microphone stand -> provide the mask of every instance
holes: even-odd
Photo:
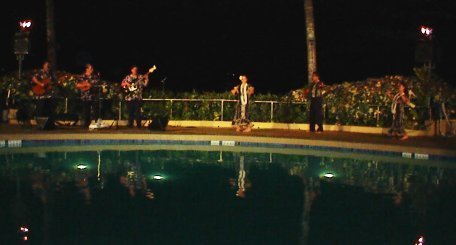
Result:
[[[164,78],[160,81],[162,85],[162,95],[164,95],[165,86],[165,82],[167,78],[166,76],[165,78]]]
[[[102,85],[94,85],[95,88],[98,88],[98,117],[96,122],[93,128],[88,128],[91,129],[102,128],[102,119],[101,115],[102,111],[101,109],[102,105],[102,101],[101,94]]]
[[[101,114],[102,110],[101,109],[102,105],[101,90],[102,86],[100,85],[98,85],[98,97],[99,103],[98,114],[99,112],[97,122],[97,128],[101,128],[101,124],[102,118]]]

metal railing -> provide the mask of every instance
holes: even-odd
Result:
[[[225,121],[224,112],[226,103],[237,103],[237,100],[229,99],[196,99],[172,98],[174,99],[165,98],[161,99],[161,98],[147,98],[143,99],[144,103],[159,102],[169,102],[169,114],[170,118],[173,118],[173,104],[177,102],[205,102],[220,103],[220,117],[219,121]],[[256,100],[251,103],[264,104],[269,104],[269,121],[273,123],[274,117],[274,110],[276,105],[281,104],[286,104],[307,105],[309,102],[288,102],[260,100]],[[118,109],[117,114],[117,119],[122,121],[122,110],[124,101],[115,99],[104,99],[109,100],[117,102]],[[56,98],[59,100],[63,100],[64,113],[69,113],[70,100],[80,100],[77,98],[73,99],[65,98]]]
[[[171,120],[174,117],[173,104],[177,103],[194,102],[200,102],[219,103],[219,117],[215,120],[220,121],[225,121],[226,117],[226,103],[237,103],[237,100],[229,99],[199,99],[177,98],[147,98],[143,99],[144,103],[165,102],[170,103],[165,107]],[[277,106],[282,104],[295,105],[305,105],[308,112],[309,102],[292,102],[284,101],[262,100],[253,100],[252,103],[257,104],[269,104],[269,111],[265,111],[265,107],[261,107],[262,115],[269,113],[269,118],[262,117],[258,122],[265,121],[274,122],[276,110]],[[111,113],[117,120],[122,120],[124,101],[114,98],[110,99],[104,99],[104,101],[111,101],[113,103],[117,103],[117,109],[112,103]],[[389,110],[389,105],[366,105],[370,108],[374,108],[373,115],[370,117],[375,119],[378,126],[384,116],[384,112]],[[63,107],[63,113],[70,113],[75,110],[70,110],[70,107],[74,106],[73,102],[77,103],[80,102],[80,98],[75,98],[59,97],[61,98],[56,98]],[[330,119],[331,116],[325,103],[323,106],[323,115],[325,119]],[[420,109],[422,112],[429,111],[429,119],[430,117],[430,107],[418,107],[415,109]]]
[[[220,103],[220,121],[224,121],[224,111],[226,103],[237,103],[238,100],[228,99],[198,99],[176,98],[147,98],[142,100],[146,103],[155,102],[169,102],[169,114],[170,118],[173,118],[173,103],[178,102],[207,102]],[[283,104],[304,105],[308,105],[310,102],[286,102],[282,101],[262,100],[255,100],[251,103],[265,104],[269,104],[269,121],[272,122],[274,121],[274,110],[276,105]],[[380,120],[381,110],[390,106],[380,105],[368,105],[369,108],[375,108],[374,115],[378,124]],[[105,99],[108,100],[117,101],[118,105],[117,117],[120,121],[122,118],[122,109],[124,101],[116,99]],[[68,113],[69,98],[58,98],[64,100],[64,113]],[[327,118],[326,104],[323,105],[324,118]],[[420,107],[418,108],[429,110],[429,107]],[[75,100],[80,100],[76,98]]]
[[[224,121],[224,113],[225,103],[237,103],[238,100],[228,99],[144,99],[142,100],[146,102],[151,101],[168,101],[170,104],[170,118],[174,117],[173,116],[173,111],[172,106],[174,102],[213,102],[220,103],[220,121]],[[280,104],[287,103],[289,102],[271,101],[262,101],[256,100],[251,102],[256,103],[270,104],[270,121],[271,123],[274,119],[274,104]],[[307,102],[292,102],[292,104],[307,104]],[[119,101],[119,109],[121,109],[121,105],[122,101]],[[119,110],[119,121],[121,117],[121,112]]]

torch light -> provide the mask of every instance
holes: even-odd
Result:
[[[19,26],[22,31],[28,31],[30,30],[32,25],[32,21],[29,19],[25,19],[27,20],[23,20],[19,21]]]
[[[425,37],[430,39],[432,36],[433,29],[430,27],[426,26],[422,25],[424,26],[420,26],[420,30],[421,34],[425,36]]]

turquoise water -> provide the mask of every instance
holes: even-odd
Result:
[[[85,147],[58,147],[5,150],[0,153],[0,208],[1,212],[0,229],[3,244],[243,244],[414,244],[421,235],[427,244],[455,244],[456,170],[452,163],[363,155],[334,154],[322,151],[268,152],[268,149],[253,149],[233,147],[214,147],[179,150],[181,146],[153,148],[128,146],[89,146]]]

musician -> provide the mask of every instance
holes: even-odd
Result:
[[[132,65],[130,71],[132,73],[126,76],[121,83],[124,93],[124,98],[127,104],[128,112],[129,115],[127,127],[132,128],[135,120],[137,128],[142,128],[141,122],[142,120],[141,109],[143,101],[142,100],[142,96],[143,88],[147,86],[149,81],[148,74],[154,70],[155,70],[155,66],[149,70],[149,72],[143,75],[138,74],[138,68],[136,65]]]
[[[94,120],[98,119],[100,115],[99,114],[98,92],[97,90],[100,85],[100,78],[99,73],[94,73],[94,67],[90,64],[86,64],[85,68],[85,72],[79,76],[77,82],[76,87],[81,90],[82,110],[83,124],[81,125],[85,128],[89,128],[92,118],[92,112],[94,116]]]
[[[317,133],[323,133],[323,107],[322,109],[324,91],[323,90],[324,85],[319,76],[318,72],[312,72],[312,82],[306,90],[310,101],[309,124],[310,128],[310,132],[315,132],[315,125],[318,125]]]
[[[249,104],[250,98],[254,92],[254,87],[248,83],[248,77],[243,74],[239,76],[239,80],[242,81],[240,85],[234,87],[231,91],[232,95],[237,95],[239,98],[236,107],[235,116],[232,123],[236,128],[236,132],[250,132],[253,126],[249,118]]]
[[[42,129],[51,129],[55,128],[55,115],[56,103],[54,98],[55,94],[53,86],[57,80],[55,75],[51,68],[51,63],[48,61],[44,61],[41,68],[34,74],[31,80],[32,84],[32,90],[34,93],[34,99],[36,103],[35,117],[43,117],[47,118],[46,124]]]

